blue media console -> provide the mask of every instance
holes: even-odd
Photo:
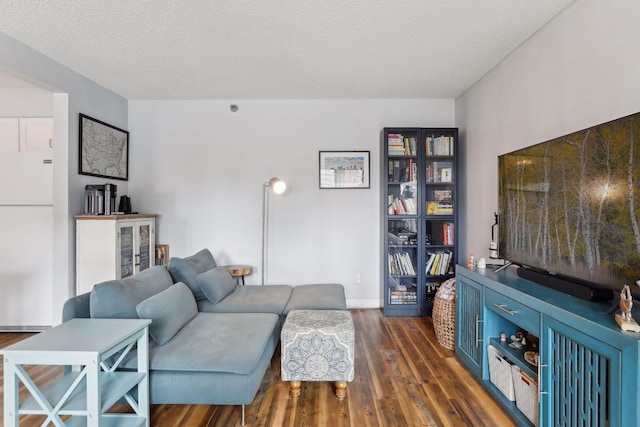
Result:
[[[471,269],[458,265],[456,269],[457,286],[456,317],[456,356],[520,426],[574,426],[578,425],[603,426],[640,425],[640,371],[639,366],[640,334],[619,329],[612,314],[607,314],[612,302],[586,301],[519,277],[514,266],[502,271]],[[487,347],[490,343],[498,349],[508,364],[516,366],[537,384],[537,394],[530,397],[539,417],[532,422],[523,412],[519,403],[508,399],[490,380]],[[532,348],[515,349],[500,341],[500,335],[503,331],[508,337],[518,331],[525,331],[538,339],[539,366],[532,365],[524,353]],[[634,318],[640,321],[640,310],[634,310]]]

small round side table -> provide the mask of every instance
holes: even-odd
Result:
[[[236,281],[236,285],[240,284],[245,285],[244,278],[246,275],[250,275],[252,272],[252,267],[248,265],[228,265],[224,267],[234,279]]]

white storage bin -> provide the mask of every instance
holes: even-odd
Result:
[[[516,404],[517,408],[537,427],[539,424],[539,395],[538,384],[535,380],[525,373],[521,371],[519,367],[514,365],[512,368],[512,375],[514,387]]]
[[[489,368],[490,380],[505,396],[509,401],[515,401],[515,397],[512,373],[512,363],[507,359],[492,345],[488,345],[487,355]]]

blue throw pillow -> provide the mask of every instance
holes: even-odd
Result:
[[[163,266],[154,266],[135,275],[124,279],[106,281],[95,285],[90,294],[90,313],[92,318],[138,318],[136,311],[136,305],[146,299],[169,288],[174,283],[172,277]]]
[[[152,323],[149,327],[149,333],[152,339],[159,345],[163,345],[172,339],[178,332],[184,326],[198,314],[196,302],[190,289],[183,283],[176,283],[164,291],[142,301],[136,306],[136,310],[140,319],[151,319]]]
[[[207,300],[214,304],[218,303],[235,290],[235,284],[234,280],[227,270],[223,268],[215,268],[196,276],[201,290]]]
[[[197,301],[205,298],[200,288],[197,280],[197,276],[217,266],[211,253],[208,249],[204,249],[189,257],[183,258],[172,257],[169,262],[167,268],[173,278],[174,282],[184,282],[191,290]]]

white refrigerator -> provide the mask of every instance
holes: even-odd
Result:
[[[0,330],[40,330],[52,325],[53,301],[53,155],[52,145],[53,123],[51,118],[0,118]]]

